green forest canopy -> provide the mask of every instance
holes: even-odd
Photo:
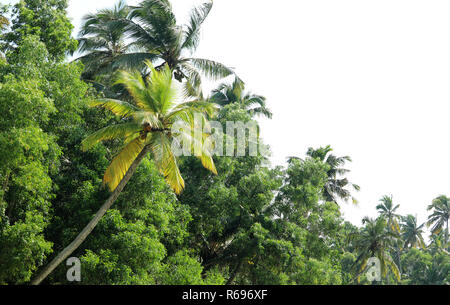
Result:
[[[264,156],[197,158],[192,157],[160,158],[155,153],[145,156],[116,201],[100,220],[97,226],[72,255],[81,258],[83,284],[370,284],[365,273],[369,258],[377,257],[381,262],[382,284],[450,284],[450,267],[448,223],[450,198],[439,194],[422,204],[428,208],[428,221],[421,225],[413,215],[400,215],[394,198],[387,196],[381,197],[376,219],[365,218],[359,228],[341,218],[339,202],[354,198],[359,187],[346,178],[345,164],[352,160],[347,156],[335,156],[330,146],[309,149],[304,156],[293,156],[286,167],[272,167]],[[11,7],[1,7],[0,120],[0,284],[26,284],[78,235],[111,193],[104,185],[104,173],[124,146],[124,138],[118,135],[99,138],[105,140],[85,150],[81,142],[99,130],[129,122],[125,115],[117,115],[112,104],[102,104],[105,108],[89,107],[103,99],[120,100],[134,107],[140,104],[126,83],[116,83],[117,73],[130,73],[147,80],[170,70],[174,82],[180,82],[185,100],[217,105],[218,112],[204,111],[207,117],[224,125],[226,121],[254,121],[257,115],[272,116],[264,98],[248,91],[243,81],[226,64],[192,56],[199,42],[200,27],[212,8],[210,1],[193,10],[188,25],[178,25],[169,1],[145,0],[132,9],[123,2],[87,16],[77,39],[72,38],[72,26],[66,14],[67,0],[23,0]],[[62,264],[43,281],[49,284],[66,284],[66,265]],[[211,93],[201,91],[202,79],[220,80],[224,83]],[[78,49],[83,53],[78,60],[69,63],[64,59]],[[184,189],[174,188],[170,181],[172,177],[184,180]],[[148,80],[153,92],[158,92],[164,82]],[[161,130],[139,126],[140,130],[161,135]],[[151,62],[155,69],[147,69],[146,60]],[[426,227],[430,227],[431,235],[426,237]]]

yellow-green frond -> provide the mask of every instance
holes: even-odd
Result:
[[[396,219],[394,219],[396,218],[392,219],[391,228],[394,232],[398,232],[399,234],[400,230],[400,227]]]
[[[141,129],[142,129],[140,125],[132,122],[128,123],[125,123],[108,126],[101,129],[97,131],[85,138],[82,142],[82,149],[86,151],[101,141],[128,137],[134,134],[138,134]]]
[[[92,107],[101,107],[109,110],[119,117],[129,117],[133,115],[137,112],[139,111],[139,109],[133,105],[119,100],[112,99],[108,99],[104,98],[106,99],[100,99],[91,101],[89,104]]]
[[[436,229],[432,230],[432,233],[435,235],[439,235],[442,231],[443,228],[441,227],[437,227]]]
[[[206,169],[210,170],[213,174],[217,175],[217,171],[213,160],[212,153],[213,146],[211,142],[211,138],[209,134],[203,133],[202,134],[201,133],[202,137],[201,139],[193,139],[195,140],[191,143],[194,143],[194,153],[200,160],[202,164]]]
[[[212,173],[217,174],[217,171],[213,159],[212,154],[213,146],[212,139],[210,134],[205,133],[198,127],[193,124],[187,129],[178,129],[175,136],[185,145],[190,145],[188,150],[194,153],[195,156],[200,159],[201,162],[204,167],[212,172]],[[207,124],[207,121],[202,124]],[[195,131],[197,127],[197,134]]]
[[[109,166],[105,172],[103,182],[108,185],[109,189],[112,191],[115,189],[125,175],[131,165],[136,158],[142,150],[144,148],[145,142],[139,138],[136,138],[125,146],[114,158]]]
[[[133,120],[138,124],[142,125],[146,123],[147,123],[153,128],[160,129],[158,128],[163,128],[163,126],[161,120],[153,113],[145,111],[139,111],[141,112],[136,112],[133,116]]]
[[[127,71],[118,71],[117,74],[117,79],[115,84],[120,84],[124,86],[132,97],[137,106],[143,110],[151,112],[157,112],[157,110],[148,98],[147,95],[147,90],[148,92],[147,86],[140,72],[138,71],[129,72]]]
[[[198,159],[200,159],[202,164],[206,169],[210,170],[213,174],[217,175],[218,174],[213,160],[212,156],[208,154],[204,154]]]
[[[193,101],[182,103],[174,107],[173,111],[167,115],[168,117],[172,119],[176,119],[179,114],[183,113],[189,113],[193,116],[194,113],[199,113],[210,116],[211,117],[218,112],[219,109],[217,105],[215,104],[203,101],[197,100],[198,101]]]
[[[184,188],[184,181],[179,170],[176,158],[172,152],[170,140],[167,137],[167,136],[161,133],[157,133],[152,136],[151,143],[152,151],[153,155],[153,159],[157,167],[160,172],[164,177],[166,181],[176,194],[180,194]]]
[[[152,102],[157,105],[158,111],[164,114],[168,112],[169,108],[170,110],[174,104],[177,95],[176,88],[173,83],[173,78],[172,71],[166,63],[160,71],[155,70],[153,66],[150,61],[145,61],[146,65],[150,68],[151,72],[148,83],[148,89],[146,93],[148,94],[148,99],[152,99]]]
[[[386,265],[389,265],[390,268],[397,280],[398,281],[400,281],[401,277],[400,272],[397,266],[394,262],[390,257],[386,257],[385,260]]]

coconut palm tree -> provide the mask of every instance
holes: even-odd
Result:
[[[444,240],[444,244],[447,244],[449,240],[449,230],[448,223],[450,215],[450,198],[442,195],[433,200],[431,204],[428,206],[427,210],[430,211],[432,210],[432,214],[428,216],[427,227],[432,226],[431,230],[432,234],[438,234],[442,231],[445,230]]]
[[[245,91],[245,85],[243,81],[237,77],[236,77],[231,85],[227,84],[221,84],[217,89],[213,90],[211,97],[209,99],[210,102],[223,106],[235,103],[241,105],[245,109],[246,109],[251,116],[262,115],[268,118],[272,118],[272,113],[266,106],[265,100],[266,101],[265,97],[259,95],[255,95]]]
[[[203,4],[191,11],[188,25],[178,25],[169,0],[144,0],[138,5],[129,7],[130,12],[126,18],[119,15],[111,25],[111,31],[116,29],[120,33],[125,33],[130,44],[122,47],[127,50],[121,56],[115,57],[109,66],[113,68],[123,68],[144,69],[143,60],[150,59],[154,62],[157,71],[166,64],[170,67],[178,81],[189,80],[184,83],[186,95],[196,96],[200,88],[202,75],[212,80],[216,80],[233,74],[233,70],[218,62],[201,58],[191,57],[199,44],[201,26],[212,9],[212,1]]]
[[[364,227],[361,232],[354,236],[354,241],[353,245],[359,254],[353,266],[359,266],[357,274],[357,278],[359,282],[361,274],[365,271],[367,264],[369,258],[374,257],[378,258],[380,262],[381,272],[384,277],[387,277],[388,268],[392,271],[399,282],[400,278],[400,271],[390,255],[390,253],[393,249],[398,238],[398,234],[387,229],[386,219],[384,217],[380,217],[374,220],[366,217],[363,220]]]
[[[358,192],[361,188],[357,185],[349,182],[347,178],[343,178],[341,177],[350,171],[341,167],[347,162],[352,162],[351,158],[348,156],[338,157],[330,153],[333,149],[329,145],[325,147],[321,147],[317,149],[309,148],[306,154],[310,157],[317,159],[329,165],[329,169],[327,172],[328,179],[324,188],[324,194],[325,200],[337,203],[338,199],[341,199],[346,201],[351,198],[353,203],[357,204],[357,200],[352,196],[350,191],[346,188],[349,186]]]
[[[78,53],[83,54],[76,59],[82,61],[84,65],[83,77],[88,80],[92,80],[96,76],[111,73],[121,63],[125,64],[129,61],[126,60],[127,54],[133,50],[133,43],[126,43],[126,31],[125,26],[122,20],[128,16],[130,10],[123,0],[121,0],[113,9],[103,9],[94,14],[89,14],[84,16],[81,29],[79,33],[79,40]],[[154,58],[147,54],[143,54],[139,61]]]
[[[379,201],[381,202],[376,207],[381,217],[383,217],[387,220],[387,224],[388,230],[395,233],[400,234],[400,229],[398,221],[401,216],[395,213],[399,206],[400,205],[394,205],[392,195],[390,196],[384,195]],[[397,243],[395,245],[395,251],[393,252],[393,256],[394,260],[398,267],[401,273],[402,268],[401,263],[401,255],[403,244],[402,240],[398,239]]]
[[[394,205],[392,195],[390,196],[385,195],[378,201],[382,202],[376,206],[376,208],[381,216],[385,217],[386,220],[387,218],[388,223],[388,227],[389,229],[398,233],[400,232],[400,228],[398,222],[399,217],[400,219],[400,215],[395,213],[398,208],[399,208],[399,205]]]
[[[167,182],[178,195],[184,187],[184,182],[179,170],[176,157],[172,147],[173,140],[179,136],[190,140],[194,147],[199,147],[200,151],[197,155],[201,161],[204,167],[216,174],[215,166],[211,155],[207,149],[202,137],[198,139],[191,136],[191,132],[180,128],[175,135],[171,128],[178,122],[184,122],[190,128],[198,128],[193,115],[201,116],[206,123],[205,114],[211,115],[214,108],[211,104],[200,101],[192,101],[176,104],[176,92],[172,79],[172,72],[167,65],[157,72],[150,62],[145,62],[151,71],[150,77],[145,81],[140,72],[136,71],[131,73],[123,71],[119,74],[118,83],[124,85],[134,100],[134,104],[112,99],[103,99],[93,102],[93,106],[98,106],[110,110],[117,116],[123,119],[120,124],[112,125],[99,130],[86,138],[82,143],[83,150],[89,149],[101,141],[120,138],[124,140],[124,146],[111,162],[104,175],[104,183],[108,185],[112,193],[90,222],[75,239],[72,243],[56,256],[50,264],[33,280],[31,284],[38,284],[82,243],[98,223],[101,218],[115,201],[145,156],[150,153],[153,161]]]
[[[404,244],[403,248],[411,247],[415,248],[419,248],[425,249],[425,243],[422,234],[424,233],[423,228],[425,224],[418,226],[416,217],[412,215],[408,215],[405,217],[403,217],[401,226],[402,232],[402,237]]]

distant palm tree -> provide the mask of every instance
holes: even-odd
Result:
[[[388,227],[389,229],[398,233],[400,232],[399,223],[398,225],[398,220],[400,217],[400,215],[395,213],[396,211],[399,207],[399,205],[395,205],[393,204],[392,195],[390,196],[384,195],[380,200],[381,203],[376,206],[376,208],[381,216],[385,217],[386,220],[387,218],[388,223]]]
[[[171,146],[173,140],[172,125],[181,121],[186,123],[191,129],[197,128],[193,118],[195,114],[202,116],[206,123],[205,114],[212,114],[213,106],[209,103],[198,101],[193,101],[177,104],[175,103],[176,93],[172,78],[172,72],[167,65],[159,71],[155,70],[150,62],[146,62],[151,72],[150,76],[145,82],[139,71],[131,73],[123,71],[119,75],[118,82],[125,86],[134,100],[134,104],[112,99],[103,99],[93,102],[93,106],[99,106],[111,111],[117,116],[123,119],[122,123],[105,127],[87,137],[82,143],[83,149],[88,149],[103,140],[116,139],[124,139],[125,145],[114,158],[104,174],[104,183],[108,185],[112,193],[90,222],[75,239],[72,243],[56,256],[32,282],[32,284],[38,284],[78,247],[87,237],[103,216],[116,200],[144,157],[150,152],[156,166],[169,184],[178,195],[184,187],[184,182],[179,170],[176,157]],[[204,167],[216,174],[216,169],[207,145],[198,142],[203,140],[196,139],[188,130],[179,130],[180,136],[190,140],[194,147],[199,147],[201,150],[198,156]]]
[[[377,209],[381,217],[383,217],[387,220],[387,224],[388,230],[395,233],[400,234],[400,229],[398,221],[401,216],[395,213],[399,206],[400,205],[394,205],[392,195],[390,196],[385,195],[378,201],[382,202],[376,206],[376,210]],[[400,239],[398,239],[394,247],[394,251],[392,252],[394,260],[398,267],[401,273],[402,272],[401,257],[402,249],[404,245],[403,241]]]
[[[432,210],[432,214],[428,216],[427,227],[432,226],[431,230],[432,234],[438,234],[442,231],[445,230],[444,240],[444,244],[447,244],[449,241],[449,230],[448,223],[450,215],[450,198],[442,195],[433,200],[431,204],[427,208],[428,211]]]
[[[400,271],[390,255],[390,253],[393,249],[398,239],[398,234],[387,229],[387,224],[384,217],[380,217],[374,220],[366,217],[363,220],[364,227],[360,233],[355,236],[353,245],[359,254],[353,266],[359,266],[357,274],[357,278],[359,282],[361,274],[365,271],[367,264],[369,258],[374,257],[378,258],[380,262],[381,272],[384,277],[387,277],[387,272],[389,268],[392,271],[399,282],[400,278]]]
[[[212,95],[209,99],[210,102],[215,103],[221,106],[225,106],[231,104],[238,104],[248,111],[251,116],[262,115],[268,118],[272,118],[272,113],[266,106],[265,100],[266,101],[265,97],[259,95],[255,95],[245,91],[245,86],[244,82],[237,77],[236,77],[231,85],[227,84],[222,84],[216,89],[212,91]]]
[[[425,249],[425,243],[422,234],[425,232],[423,231],[424,223],[419,226],[417,224],[417,218],[412,215],[408,215],[405,217],[403,217],[402,226],[402,238],[404,242],[403,248],[411,247],[415,248],[419,248]]]
[[[357,204],[357,200],[351,195],[351,191],[346,188],[349,186],[358,192],[361,188],[357,185],[349,182],[347,178],[343,178],[341,177],[350,171],[341,167],[347,162],[351,162],[351,158],[348,156],[338,157],[330,153],[333,149],[329,145],[325,147],[321,147],[317,149],[309,148],[307,152],[307,156],[317,159],[329,165],[329,169],[327,172],[328,179],[325,185],[324,192],[325,200],[337,203],[338,199],[341,199],[346,201],[351,198],[353,203]]]

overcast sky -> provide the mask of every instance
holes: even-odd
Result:
[[[363,215],[376,216],[375,206],[383,195],[393,195],[395,204],[400,204],[400,213],[417,215],[420,223],[426,220],[426,206],[440,194],[450,195],[448,172],[450,173],[449,111],[450,87],[450,2],[445,0],[378,0],[374,1],[360,0],[277,0],[215,0],[213,9],[203,27],[201,44],[195,56],[217,60],[235,69],[250,91],[267,97],[268,105],[274,114],[273,120],[260,120],[264,141],[271,146],[273,165],[284,165],[287,156],[304,156],[308,147],[331,145],[336,155],[350,155],[354,161],[347,166],[352,171],[348,178],[362,187],[356,196],[361,203],[357,208],[349,204],[343,206],[344,218],[360,226]],[[84,14],[114,5],[117,1],[105,0],[70,0],[69,14],[77,29]],[[191,7],[202,2],[194,0],[171,0],[180,23],[184,21]],[[129,0],[128,5],[140,2]]]

